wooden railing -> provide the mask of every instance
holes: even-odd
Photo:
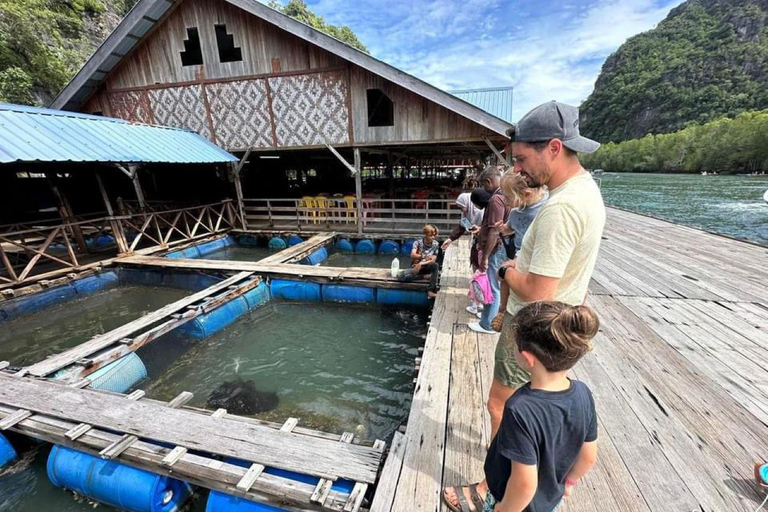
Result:
[[[0,227],[0,288],[15,286],[29,281],[50,278],[69,272],[81,270],[100,261],[118,254],[127,254],[139,249],[150,252],[225,232],[235,227],[237,215],[231,199],[216,203],[184,208],[111,217],[107,216],[69,222],[38,221],[26,224],[19,223]],[[75,242],[75,233],[89,242],[83,246]],[[110,251],[102,256],[95,253]]]
[[[151,212],[114,218],[121,227],[122,240],[118,238],[117,243],[121,253],[129,253],[139,248],[164,248],[219,233],[235,227],[236,212],[231,200],[226,200],[221,202],[193,207]]]
[[[428,198],[402,199],[363,198],[359,201],[353,198],[292,199],[244,199],[244,225],[247,230],[273,229],[278,230],[323,231],[330,230],[363,233],[419,233],[425,223],[435,224],[440,230],[450,230],[458,224],[461,214],[460,209],[452,207],[456,200]]]

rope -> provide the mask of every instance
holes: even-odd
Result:
[[[761,504],[755,511],[755,512],[759,512],[768,501],[768,495],[767,493],[766,497]]]

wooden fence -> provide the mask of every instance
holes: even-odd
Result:
[[[433,224],[442,231],[451,230],[459,223],[462,211],[452,206],[456,201],[452,199],[396,199],[364,198],[359,201],[349,196],[345,198],[263,199],[243,199],[243,218],[241,222],[246,230],[326,231],[348,232],[361,234],[392,233],[412,234],[419,233],[425,224]]]
[[[230,199],[221,202],[198,206],[117,216],[106,216],[68,221],[50,219],[31,223],[0,226],[0,288],[6,288],[32,281],[51,278],[69,272],[82,270],[111,257],[131,253],[140,249],[144,252],[152,252],[221,233],[236,227],[237,213]]]

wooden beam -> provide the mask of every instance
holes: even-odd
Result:
[[[511,168],[510,164],[507,160],[489,139],[485,136],[482,136],[483,140],[493,152],[496,156],[500,164],[504,166],[506,170]]]
[[[354,172],[356,193],[357,215],[357,230],[358,234],[362,234],[363,230],[362,197],[362,188],[361,165],[362,167],[360,150],[356,147],[354,150]]]
[[[337,158],[354,176],[359,172],[359,168],[356,166],[354,166],[345,160],[343,156],[339,154],[337,150],[330,145],[331,144],[326,143],[325,145]]]
[[[114,216],[114,212],[111,203],[99,172],[97,169],[94,173],[99,187],[100,192],[109,216],[111,217]],[[117,236],[114,237],[117,238]]]

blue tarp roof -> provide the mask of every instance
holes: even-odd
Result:
[[[493,88],[462,90],[448,91],[453,95],[487,112],[492,115],[512,124],[513,87],[500,87]]]
[[[237,158],[192,131],[181,129],[132,123],[119,119],[55,110],[0,103],[0,163],[21,162],[66,162],[143,163],[210,163],[237,162]]]

